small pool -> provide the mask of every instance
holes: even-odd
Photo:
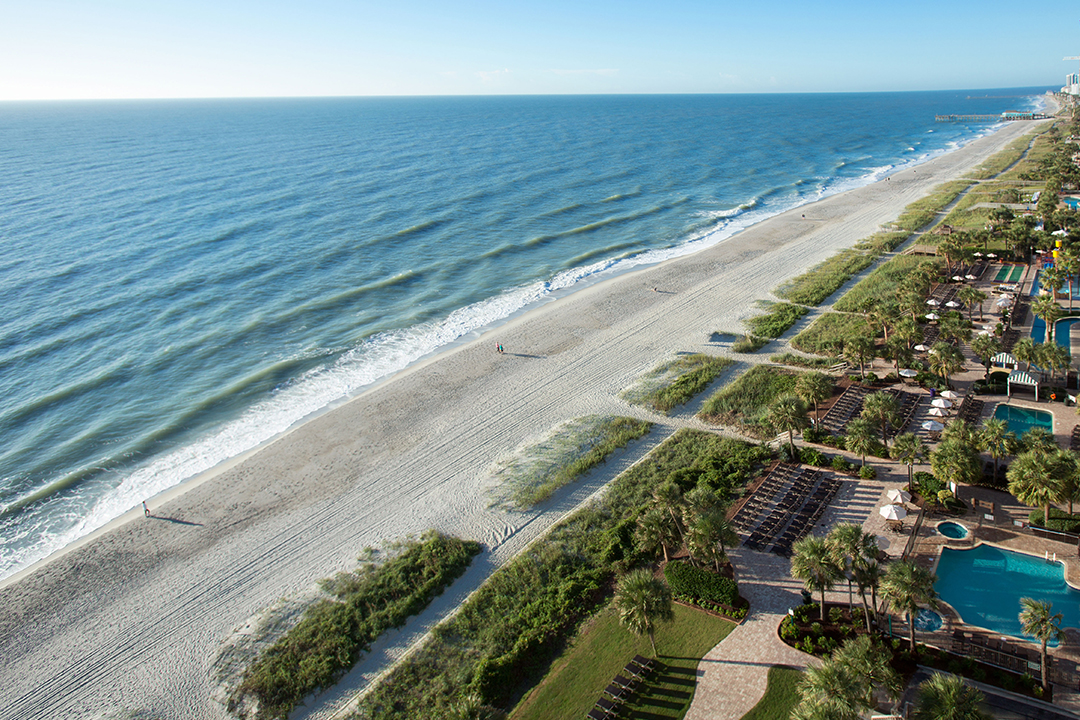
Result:
[[[1054,613],[1064,613],[1063,627],[1080,627],[1080,592],[1065,583],[1063,564],[1043,558],[982,544],[972,549],[943,548],[936,569],[938,579],[935,586],[940,598],[954,608],[965,623],[1017,638],[1024,638],[1019,622],[1020,598],[1027,597],[1050,602]]]
[[[994,414],[995,418],[1005,420],[1009,430],[1013,432],[1019,437],[1032,427],[1041,427],[1053,434],[1053,416],[1050,412],[1000,403],[996,408]]]
[[[968,536],[968,530],[961,524],[953,521],[945,521],[938,524],[936,529],[943,536],[953,539],[962,539]]]
[[[914,621],[915,629],[921,632],[933,632],[939,630],[943,623],[942,617],[937,613],[928,609],[921,609]]]

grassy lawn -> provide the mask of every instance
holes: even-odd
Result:
[[[608,607],[572,643],[568,650],[553,662],[551,669],[539,685],[526,696],[511,715],[512,720],[581,719],[602,695],[605,688],[635,654],[651,657],[652,653],[648,638],[635,636],[621,626],[615,613]],[[698,661],[736,626],[732,623],[696,610],[675,605],[675,621],[660,625],[655,636],[660,657],[657,668],[645,684],[639,687],[620,714],[620,718],[657,720],[683,718],[693,697]]]
[[[762,698],[748,713],[743,716],[742,720],[772,720],[790,717],[793,708],[798,701],[797,684],[803,673],[798,670],[789,667],[776,665],[769,669],[768,676],[768,683],[766,691]]]

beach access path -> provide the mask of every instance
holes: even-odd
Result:
[[[135,510],[83,543],[0,585],[1,718],[110,717],[225,718],[225,708],[212,697],[211,666],[220,646],[255,613],[281,598],[305,593],[319,579],[353,567],[361,549],[432,527],[483,542],[488,550],[439,605],[387,640],[351,685],[358,688],[399,656],[470,589],[614,476],[601,470],[548,503],[525,513],[492,508],[492,466],[521,447],[540,441],[561,423],[587,415],[629,415],[668,422],[619,398],[620,392],[660,363],[686,352],[726,353],[711,337],[714,331],[738,331],[773,288],[896,219],[905,207],[943,182],[960,176],[1039,123],[1013,123],[959,150],[875,184],[840,194],[769,219],[711,248],[562,297],[416,366],[354,399],[302,425],[262,449],[151,502],[152,519]],[[330,691],[318,699],[310,717],[332,717],[343,697]],[[665,436],[663,423],[637,451],[642,452]]]

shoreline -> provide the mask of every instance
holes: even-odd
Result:
[[[202,680],[193,682],[230,629],[270,601],[352,565],[361,547],[432,526],[486,542],[495,568],[565,514],[555,503],[524,513],[499,512],[486,506],[487,469],[492,462],[565,420],[596,410],[656,419],[655,413],[620,402],[617,391],[677,351],[719,351],[707,338],[711,330],[735,329],[778,284],[861,239],[940,183],[960,175],[1038,124],[1013,123],[912,170],[778,214],[698,252],[621,274],[541,305],[467,342],[416,363],[336,407],[290,429],[271,442],[165,492],[154,522],[143,522],[136,510],[0,583],[6,675],[19,701],[55,712],[57,705],[116,707],[144,692],[147,706],[171,717],[179,706],[200,717],[220,717]],[[131,670],[145,653],[155,677]],[[497,334],[508,350],[504,357],[488,351]],[[97,662],[72,666],[64,658],[89,656]],[[76,693],[57,686],[75,676]]]

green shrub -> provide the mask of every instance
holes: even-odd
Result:
[[[811,448],[803,447],[801,450],[801,458],[803,463],[809,465],[816,467],[825,467],[827,463],[825,456],[823,453],[815,448]]]
[[[770,341],[770,339],[747,334],[740,337],[732,346],[732,351],[739,353],[753,353],[760,349]]]
[[[699,416],[712,423],[737,425],[749,434],[763,439],[771,438],[774,434],[765,419],[771,404],[781,396],[794,393],[796,374],[789,370],[767,365],[756,365],[741,375],[733,382],[712,395],[703,405]]]
[[[760,337],[769,338],[778,338],[800,319],[808,313],[810,309],[789,303],[776,303],[771,305],[766,314],[750,318],[747,323],[752,333]]]
[[[829,620],[832,624],[837,625],[841,624],[843,613],[843,608],[836,606],[832,606],[829,610],[828,614]]]
[[[774,291],[777,295],[793,303],[810,306],[818,306],[850,279],[873,263],[878,255],[863,253],[849,248],[833,256]]]
[[[790,352],[770,356],[770,361],[777,364],[813,369],[826,370],[840,362],[839,358],[829,356],[823,357],[809,357],[788,351]]]
[[[871,480],[876,478],[877,473],[876,469],[872,466],[868,465],[864,465],[859,468],[859,477],[864,480]]]
[[[1044,523],[1044,510],[1040,508],[1032,510],[1029,516],[1029,521],[1031,525],[1061,532],[1080,533],[1080,514],[1076,514],[1070,515],[1062,509],[1052,506],[1050,510],[1049,523]]]
[[[664,574],[674,596],[686,596],[696,600],[702,600],[734,606],[738,598],[737,584],[731,579],[707,570],[690,565],[682,561],[672,561],[665,566]]]
[[[919,495],[925,498],[932,499],[937,497],[938,492],[946,488],[945,482],[939,479],[932,474],[924,471],[920,471],[913,474],[913,481]]]
[[[851,465],[847,460],[847,459],[840,455],[837,455],[832,458],[831,467],[838,472],[846,472],[851,469]]]
[[[869,337],[876,337],[876,331],[872,331],[868,326],[864,316],[860,314],[847,314],[832,312],[826,312],[793,338],[791,342],[793,347],[803,352],[815,354],[831,355],[837,352],[836,348],[853,339]]]

